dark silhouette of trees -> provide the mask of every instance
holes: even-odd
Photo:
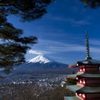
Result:
[[[15,15],[19,15],[23,21],[29,21],[34,20],[40,18],[47,12],[46,9],[46,7],[54,0],[0,0],[0,13],[4,13],[5,15],[14,14]]]
[[[64,96],[74,96],[74,93],[69,90],[65,89],[65,87],[56,86],[51,89],[48,88],[47,90],[47,87],[42,87],[37,84],[33,85],[35,84],[7,84],[9,85],[5,84],[7,85],[0,85],[0,97],[1,97],[0,99],[3,100],[64,100]]]
[[[12,24],[8,23],[6,18],[4,16],[0,15],[0,21],[1,19],[0,24],[0,67],[5,67],[5,71],[8,73],[12,66],[17,64],[21,64],[21,63],[25,62],[25,60],[24,56],[27,50],[30,48],[29,45],[34,44],[37,42],[37,38],[33,36],[25,37],[21,36],[23,35],[23,31],[20,29],[15,28]]]
[[[81,0],[85,5],[86,6],[90,6],[92,8],[100,7],[100,0]]]
[[[76,79],[67,78],[67,85],[75,85],[76,83]]]
[[[16,15],[18,16],[19,15],[21,19],[21,21],[32,21],[41,18],[46,12],[46,7],[54,0],[0,0],[0,67],[4,67],[6,72],[9,73],[10,69],[12,69],[12,65],[13,66],[17,64],[20,64],[24,62],[25,62],[25,57],[24,57],[27,51],[30,47],[33,44],[37,43],[37,37],[33,36],[26,36],[28,37],[23,36],[23,31],[20,29],[15,28],[12,24],[7,21],[7,16],[11,15],[10,14]]]

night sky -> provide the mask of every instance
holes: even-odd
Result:
[[[24,30],[24,35],[28,36],[31,35],[38,37],[38,43],[32,46],[32,49],[27,52],[26,56],[26,60],[28,60],[40,54],[41,54],[45,55],[54,60],[57,61],[68,64],[72,64],[79,60],[84,60],[86,56],[85,39],[85,35],[88,30],[90,46],[90,56],[94,59],[100,60],[100,19],[100,8],[92,9],[88,7],[84,7],[84,4],[78,0],[55,0],[54,3],[53,3],[47,7],[47,11],[48,13],[46,14],[40,19],[30,22],[24,22],[26,23],[20,22],[20,17],[16,16],[9,16],[8,19],[9,17],[8,21],[12,23],[15,27],[20,28]]]

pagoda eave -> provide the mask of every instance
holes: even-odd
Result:
[[[76,79],[76,75],[68,75],[67,78],[74,79]]]
[[[93,94],[91,93],[95,94],[100,93],[100,87],[90,87],[84,86],[84,87],[76,91],[76,92],[81,93]]]
[[[79,72],[75,74],[71,74],[67,75],[67,78],[76,79],[76,78],[79,74],[79,77],[82,73],[83,75],[83,72]]]
[[[100,93],[100,87],[90,87],[84,86],[74,85],[70,85],[66,87],[68,88],[66,89],[68,89],[74,92],[85,93]]]
[[[76,64],[72,65],[69,65],[68,68],[73,68],[80,67]]]
[[[65,95],[64,100],[82,100],[80,99],[79,98],[75,96],[71,96],[71,97],[66,96]]]
[[[74,85],[69,85],[65,88],[70,90],[74,92],[75,92],[83,87],[84,86]]]
[[[100,78],[100,74],[81,74],[76,76],[79,78],[98,78],[99,79]]]
[[[100,61],[92,60],[84,60],[82,61],[78,61],[77,64],[78,66],[85,65],[91,65],[100,66]]]

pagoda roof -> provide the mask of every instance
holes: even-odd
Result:
[[[67,86],[67,88],[74,92],[87,93],[100,93],[100,87],[89,87],[85,86],[73,85],[69,85],[71,86]]]
[[[77,75],[78,74],[70,74],[66,76],[68,77],[66,78],[70,78],[75,79]]]
[[[75,68],[80,66],[83,65],[100,65],[100,61],[92,59],[85,59],[87,60],[79,61],[75,64],[67,66],[69,67],[67,68]],[[91,67],[92,67],[93,66],[91,66]]]
[[[69,65],[68,68],[75,68],[79,66],[76,64],[72,65]]]
[[[67,78],[71,78],[74,79],[78,76],[76,75],[80,75],[84,73],[83,72],[79,72],[75,74],[71,74],[67,75]]]
[[[69,89],[74,92],[75,92],[83,87],[84,86],[74,85],[69,85],[68,84],[67,89]]]
[[[90,78],[100,78],[100,74],[91,74],[83,73],[85,74],[77,75],[77,77],[81,77]]]
[[[79,90],[75,91],[77,92],[86,93],[100,93],[100,87],[87,87],[85,86]]]
[[[68,97],[70,96],[66,96],[65,95],[64,100],[82,100],[77,97],[75,96]]]
[[[100,78],[100,74],[93,74],[81,73],[77,73],[75,74],[71,74],[67,75],[67,78],[70,78],[75,79],[77,77],[90,78]]]
[[[79,61],[76,63],[79,65],[100,65],[100,61],[92,59],[85,59],[87,60]]]

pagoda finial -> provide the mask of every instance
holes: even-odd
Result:
[[[90,56],[89,43],[88,32],[86,32],[86,60],[88,60],[92,59]]]

